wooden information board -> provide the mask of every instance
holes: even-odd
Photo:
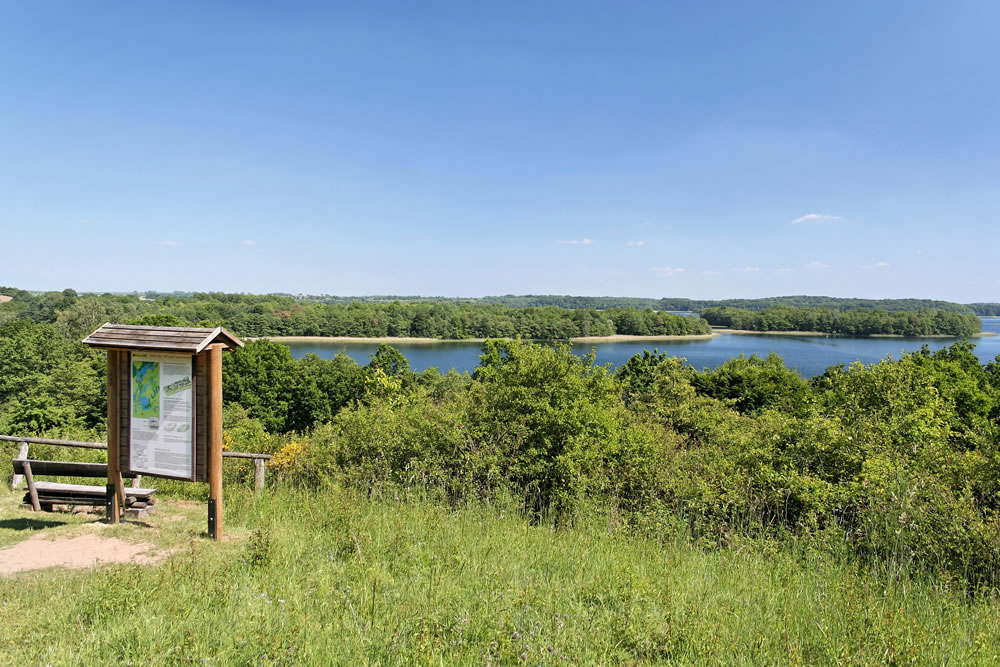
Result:
[[[105,324],[82,341],[93,347],[108,350],[108,465],[109,521],[118,522],[120,502],[111,502],[112,493],[124,505],[124,491],[121,480],[121,472],[209,483],[209,535],[218,539],[222,532],[222,407],[221,356],[223,350],[242,347],[243,343],[222,328],[159,327]]]

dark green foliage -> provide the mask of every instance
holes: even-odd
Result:
[[[93,428],[103,423],[106,406],[104,355],[95,353],[79,343],[66,340],[53,325],[37,324],[29,320],[14,320],[0,327],[0,433],[28,434],[79,428]]]
[[[586,309],[590,308],[602,310],[616,308],[652,309],[662,311],[686,311],[701,312],[708,308],[719,307],[731,307],[754,311],[759,311],[778,306],[825,308],[843,311],[858,309],[880,309],[888,311],[916,311],[924,309],[982,315],[1000,313],[999,304],[975,304],[965,305],[951,302],[921,299],[884,299],[878,300],[815,296],[784,296],[755,299],[698,300],[683,298],[588,297],[557,295],[506,295],[481,298],[479,302],[520,308],[525,307],[557,306],[563,308]],[[996,307],[993,312],[978,312],[992,306]],[[408,297],[411,301],[418,298]],[[382,297],[389,300],[393,297]]]
[[[1000,303],[973,303],[968,305],[974,313],[980,316],[988,316],[995,317],[1000,316]]]
[[[962,337],[972,336],[981,330],[981,321],[974,315],[952,312],[924,310],[915,312],[860,309],[841,312],[825,308],[800,308],[781,306],[757,312],[737,308],[715,307],[706,309],[701,315],[712,325],[751,331],[814,331],[848,336],[893,335],[909,336],[940,335]]]
[[[265,340],[249,341],[243,348],[223,357],[223,398],[226,403],[237,403],[243,406],[251,417],[260,420],[266,429],[273,431],[286,431],[290,425],[289,417],[297,383],[296,365],[287,346]]]
[[[127,324],[136,325],[164,327],[178,327],[191,326],[179,317],[173,314],[165,312],[160,313],[148,314],[142,316],[128,321]]]
[[[802,416],[807,412],[810,398],[810,385],[797,372],[785,366],[781,357],[772,352],[763,360],[755,354],[747,358],[743,355],[730,359],[714,369],[707,369],[693,377],[693,384],[699,394],[722,400],[743,414],[757,414],[766,409],[775,409],[797,416]]]
[[[290,408],[286,430],[304,431],[317,423],[329,422],[338,411],[361,396],[364,384],[363,369],[352,359],[341,351],[332,360],[323,359],[314,354],[309,354],[296,362],[295,379],[292,387],[294,396]]]

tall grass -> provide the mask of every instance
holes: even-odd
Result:
[[[213,543],[203,539],[204,506],[165,503],[150,529],[134,523],[107,531],[131,539],[154,539],[181,548],[160,566],[119,565],[94,571],[45,571],[0,581],[0,657],[21,664],[169,663],[256,664],[266,663],[341,664],[647,663],[700,661],[745,664],[922,662],[993,665],[1000,657],[1000,602],[988,595],[973,598],[939,580],[873,576],[829,552],[789,540],[709,551],[689,542],[682,531],[662,530],[658,537],[637,537],[635,531],[620,531],[614,513],[593,511],[568,529],[549,521],[527,521],[514,510],[515,503],[474,504],[456,510],[416,497],[367,498],[355,492],[330,487],[316,493],[281,490],[259,498],[237,489],[227,497],[227,542]],[[3,516],[17,514],[9,495]]]

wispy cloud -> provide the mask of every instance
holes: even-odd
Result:
[[[645,245],[645,241],[643,240],[640,240],[636,241],[628,241],[624,244],[629,247],[641,247]]]
[[[589,238],[584,238],[579,240],[559,240],[558,243],[565,245],[581,245],[588,246],[593,244],[595,242]]]
[[[794,272],[794,269],[788,268],[780,268],[775,271],[776,274],[784,274]]]
[[[754,266],[747,266],[743,267],[738,267],[733,269],[734,271],[743,272],[759,272],[761,268]]]
[[[805,268],[810,269],[816,270],[823,269],[828,269],[832,266],[820,260],[813,260],[805,265]]]
[[[706,276],[716,276],[721,275],[722,272],[715,270],[705,270],[701,272],[701,275]]]
[[[839,216],[819,213],[809,213],[793,220],[790,224],[813,223],[819,223],[836,221],[843,219]]]
[[[655,267],[650,267],[650,272],[651,271],[660,275],[669,277],[679,273],[683,273],[687,270],[683,268],[667,266],[659,267],[653,266]]]
[[[183,243],[179,241],[173,240],[163,240],[158,242],[158,245],[170,247],[178,247],[183,245]]]
[[[875,269],[876,268],[884,268],[889,266],[889,263],[886,261],[879,261],[874,263],[865,265],[861,268]]]
[[[257,245],[257,241],[248,239],[240,242],[240,245],[245,246],[253,246]]]

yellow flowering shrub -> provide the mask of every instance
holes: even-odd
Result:
[[[286,477],[294,475],[302,471],[309,453],[309,443],[305,441],[292,440],[280,449],[267,464],[270,469],[280,475]]]

